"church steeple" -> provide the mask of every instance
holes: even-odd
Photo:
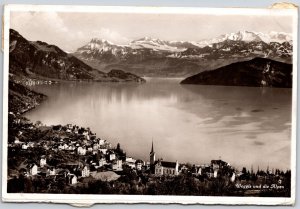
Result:
[[[153,143],[153,139],[152,141],[152,145],[150,155],[150,165],[154,165],[155,161],[155,155]]]
[[[154,152],[153,141],[152,139],[152,146],[150,154]]]

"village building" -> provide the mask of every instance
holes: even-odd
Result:
[[[109,161],[112,161],[116,159],[116,157],[115,153],[110,153],[109,156]]]
[[[44,167],[47,163],[46,156],[41,156],[40,163],[40,167]]]
[[[59,144],[58,148],[59,150],[63,150],[64,148],[63,144]]]
[[[71,184],[77,184],[77,176],[73,174],[69,174],[68,177],[68,183]]]
[[[135,164],[136,170],[142,170],[142,168],[144,164],[145,163],[141,160],[136,160]]]
[[[81,176],[84,177],[88,177],[90,174],[90,170],[88,165],[86,165],[82,168],[81,172]]]
[[[211,160],[211,166],[213,174],[213,177],[216,178],[218,177],[218,175],[220,172],[222,170],[228,166],[228,163],[224,161],[220,160]]]
[[[136,160],[131,157],[126,157],[125,161],[125,165],[129,166],[131,169],[135,169],[136,167],[136,163],[135,165]]]
[[[86,155],[87,150],[85,149],[87,148],[83,147],[79,146],[77,149],[77,153],[80,155]]]
[[[201,167],[196,167],[195,172],[196,175],[202,175],[202,167],[200,166]]]
[[[22,144],[22,148],[23,150],[27,150],[28,149],[28,145],[26,144]]]
[[[99,167],[101,167],[107,164],[107,163],[105,158],[101,158],[99,161]]]
[[[186,173],[188,171],[188,167],[184,164],[179,167],[179,172],[184,173]]]
[[[84,130],[82,134],[84,136],[88,136],[89,135],[89,131],[88,130]]]
[[[150,167],[151,173],[153,173],[156,175],[178,175],[179,173],[179,165],[178,161],[174,162],[169,162],[160,160],[156,161],[155,158],[156,156],[154,150],[153,142],[152,140],[152,145],[150,153]]]
[[[56,175],[56,169],[54,167],[50,167],[48,170],[48,172],[50,176],[55,175]]]
[[[77,148],[73,145],[71,145],[68,147],[69,148],[67,149],[72,151],[76,149]]]
[[[29,147],[33,148],[35,145],[35,143],[33,142],[29,142],[27,143],[28,147]]]
[[[106,141],[107,140],[102,139],[98,139],[98,142],[99,146],[104,145]]]
[[[28,168],[28,173],[31,175],[37,175],[38,171],[38,166],[35,164],[30,164],[26,167]]]
[[[105,154],[106,156],[107,151],[109,150],[105,148],[101,148],[100,150],[99,148],[99,152]]]
[[[96,143],[95,142],[92,146],[94,151],[95,149],[97,152],[100,147],[97,143]]]
[[[15,137],[14,143],[17,144],[23,143],[22,142],[21,143],[18,137]]]
[[[63,149],[64,150],[68,150],[69,149],[69,145],[65,143],[64,142]]]
[[[87,151],[90,152],[94,151],[93,150],[93,148],[89,146],[88,148],[87,146]]]
[[[236,177],[235,171],[234,173],[233,171],[231,178],[230,176],[230,181],[233,182],[235,181]]]
[[[111,165],[113,170],[115,171],[119,171],[123,170],[122,167],[122,160],[114,160]]]
[[[179,173],[179,165],[178,161],[174,162],[170,162],[158,160],[156,164],[155,165],[155,175],[178,175]]]
[[[135,163],[137,161],[131,157],[126,157],[125,160],[125,162],[130,163]]]

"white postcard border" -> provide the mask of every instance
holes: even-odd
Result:
[[[192,204],[219,204],[234,205],[238,204],[253,205],[291,205],[295,203],[296,180],[296,139],[297,87],[297,59],[298,39],[297,35],[298,29],[298,13],[297,8],[287,9],[228,8],[224,9],[225,8],[170,7],[143,7],[121,6],[81,6],[59,5],[6,5],[4,9],[4,18],[3,22],[4,28],[3,35],[4,50],[3,92],[3,114],[2,125],[3,123],[2,144],[3,148],[2,153],[2,200],[6,202],[39,202],[66,203],[80,205],[89,205],[97,203],[165,203]],[[236,197],[204,196],[173,196],[135,195],[93,195],[71,194],[56,194],[16,193],[7,193],[7,153],[8,125],[7,121],[8,115],[8,99],[9,51],[9,41],[10,13],[15,11],[56,12],[69,12],[112,13],[127,13],[168,14],[204,14],[227,15],[277,15],[283,16],[288,15],[293,16],[293,78],[292,101],[292,128],[291,151],[291,198],[266,197]]]

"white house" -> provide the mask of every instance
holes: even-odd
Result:
[[[196,174],[201,175],[202,175],[202,167],[200,166],[201,167],[197,167],[196,170]]]
[[[69,149],[69,145],[65,143],[63,146],[63,150],[68,150]]]
[[[38,166],[36,164],[33,164],[29,165],[29,174],[32,175],[36,175],[38,172]]]
[[[136,170],[141,170],[143,165],[144,165],[144,162],[142,160],[138,160],[135,162],[136,168]]]
[[[97,150],[98,152],[99,146],[97,143],[94,143],[93,146],[93,150]]]
[[[80,155],[86,155],[87,150],[86,150],[85,146],[84,148],[82,147],[78,147],[77,149],[77,153]]]
[[[218,170],[214,170],[213,173],[213,177],[216,178],[217,178],[218,174]]]
[[[109,153],[109,160],[111,161],[116,159],[116,157],[115,153],[111,153],[110,155]]]
[[[130,163],[135,163],[137,161],[131,157],[126,157],[125,162]]]
[[[105,144],[105,141],[107,141],[103,139],[99,139],[98,142],[98,143],[100,146]]]
[[[88,136],[89,135],[89,131],[85,130],[82,134],[84,136]]]
[[[69,177],[69,184],[76,184],[77,183],[77,179],[76,175],[72,174],[70,174]]]
[[[53,167],[52,167],[48,169],[49,175],[56,175],[56,169]]]
[[[105,158],[101,158],[99,161],[99,167],[101,167],[105,165],[106,163],[107,165],[106,160]]]
[[[67,149],[72,151],[76,149],[77,148],[73,145],[71,145],[68,147],[69,148]]]
[[[20,142],[19,138],[15,137],[14,143],[17,144],[23,143],[21,142]]]
[[[81,172],[81,176],[84,177],[88,177],[90,174],[90,170],[88,166],[86,165],[82,168]]]
[[[235,172],[233,172],[231,177],[230,180],[232,182],[234,182],[236,177],[236,176]]]
[[[27,146],[28,144],[28,147],[34,147],[35,145],[35,143],[33,142],[28,142]]]
[[[46,157],[44,156],[42,156],[40,160],[40,167],[44,167],[47,163]]]
[[[23,144],[22,147],[22,149],[27,150],[28,149],[28,145],[27,144]]]
[[[121,171],[122,169],[122,160],[114,160],[112,164],[112,169],[115,171]]]

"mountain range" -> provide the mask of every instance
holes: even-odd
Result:
[[[214,69],[234,62],[249,60],[255,57],[259,57],[268,58],[287,63],[291,63],[292,59],[293,43],[291,34],[280,32],[271,32],[267,34],[255,32],[243,31],[239,31],[236,33],[225,34],[215,38],[197,42],[191,41],[168,41],[147,37],[131,41],[126,45],[117,45],[103,39],[94,38],[85,45],[78,49],[72,54],[87,64],[102,71],[107,72],[114,68],[122,67],[127,71],[142,76],[165,76],[169,77],[176,76],[189,76],[202,71]]]
[[[29,41],[16,31],[10,28],[9,64],[9,69],[10,77],[12,77],[16,80],[32,78],[33,79],[69,80],[82,80],[105,81],[111,81],[115,82],[122,81],[129,81],[144,82],[144,79],[137,76],[118,69],[117,73],[113,73],[116,69],[110,73],[105,73],[91,67],[72,55],[65,52],[55,45],[50,45],[41,41]]]

